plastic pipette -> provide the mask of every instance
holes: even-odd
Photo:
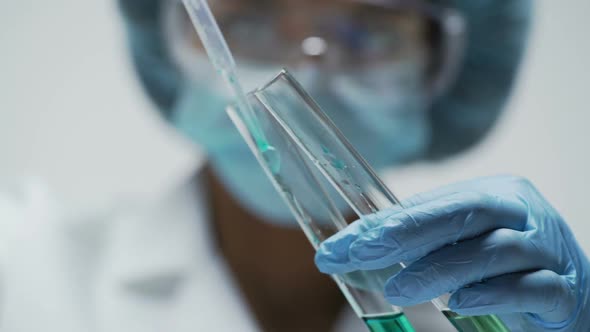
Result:
[[[227,44],[211,11],[206,0],[183,0],[184,5],[197,32],[201,40],[210,60],[217,71],[223,78],[226,83],[237,99],[238,110],[245,119],[246,124],[256,140],[259,147],[264,150],[267,145],[266,140],[262,132],[259,128],[255,114],[247,100],[244,90],[239,81],[236,71],[236,64]]]

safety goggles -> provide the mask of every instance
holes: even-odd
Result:
[[[440,94],[455,77],[463,52],[464,26],[462,17],[454,10],[438,7],[423,1],[411,0],[343,0],[337,1],[299,0],[215,0],[209,3],[234,55],[240,60],[272,67],[283,66],[294,68],[304,63],[311,63],[327,74],[370,70],[409,59],[419,59],[427,63],[426,86],[433,96]],[[184,42],[199,50],[203,50],[197,35],[192,28],[181,4],[177,2],[174,6],[177,13],[175,21],[184,37]]]

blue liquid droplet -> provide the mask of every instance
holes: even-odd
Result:
[[[330,160],[331,165],[335,168],[341,170],[346,169],[347,167],[345,163],[341,160],[334,158]]]
[[[266,163],[270,169],[273,174],[279,174],[281,167],[281,161],[279,152],[272,146],[267,144],[263,144],[265,145],[260,146],[260,151]]]
[[[346,163],[343,161],[337,158],[326,146],[322,145],[321,146],[322,152],[324,153],[324,157],[329,161],[331,166],[337,169],[342,170],[346,169],[347,167]]]

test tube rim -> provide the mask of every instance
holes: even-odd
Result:
[[[253,91],[259,101],[263,103],[268,111],[297,145],[308,157],[313,159],[313,154],[298,136],[284,120],[284,119],[265,103],[264,98],[260,98],[260,94],[270,87],[278,81],[284,78],[300,97],[304,99],[305,103],[308,107],[321,121],[323,126],[332,131],[345,148],[367,173],[381,188],[387,197],[395,204],[403,208],[400,202],[396,197],[383,182],[373,169],[348,140],[345,136],[329,117],[328,117],[320,107],[286,68],[282,68],[276,76],[266,84],[260,88]],[[346,201],[359,217],[364,216],[349,199],[348,195],[346,195],[334,181],[332,177],[320,166],[316,165],[322,174],[327,178],[330,183]]]

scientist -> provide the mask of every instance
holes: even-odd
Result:
[[[207,153],[207,162],[190,182],[162,198],[93,221],[79,222],[61,216],[59,209],[48,203],[45,191],[25,189],[20,200],[0,200],[1,205],[16,223],[1,254],[0,327],[5,331],[362,331],[358,321],[345,312],[346,302],[330,279],[318,272],[333,273],[377,269],[401,262],[409,264],[405,270],[389,278],[383,293],[392,304],[407,306],[425,302],[442,294],[451,293],[450,308],[467,315],[498,314],[515,331],[588,331],[590,327],[590,265],[563,219],[526,179],[504,176],[470,180],[409,198],[403,211],[382,211],[364,221],[358,221],[323,244],[313,261],[313,250],[223,111],[231,99],[210,71],[211,66],[178,2],[161,0],[120,0],[135,68],[146,91],[164,118]],[[379,169],[419,160],[435,160],[464,151],[482,139],[497,119],[509,95],[524,48],[530,17],[530,1],[513,1],[245,0],[210,0],[212,8],[237,59],[243,81],[253,85],[271,77],[281,65],[288,67],[372,165]],[[435,316],[414,321],[418,331],[445,331]]]
[[[378,169],[418,159],[436,159],[461,151],[478,141],[493,124],[506,100],[523,48],[530,10],[528,1],[444,2],[390,1],[236,1],[210,1],[246,80],[261,76],[271,77],[279,65],[287,65],[370,163]],[[384,291],[387,298],[395,305],[415,305],[451,291],[450,308],[466,315],[503,314],[508,324],[523,330],[588,330],[589,264],[562,218],[526,180],[510,177],[493,177],[457,184],[409,199],[404,211],[383,211],[369,224],[360,221],[322,245],[315,262],[325,273],[344,273],[359,269],[378,269],[402,262],[410,262],[409,267],[389,280]],[[178,26],[168,26],[167,42],[161,38],[159,4],[154,1],[151,13],[144,2],[122,1],[131,29],[131,42],[137,69],[146,88],[168,121],[206,149],[210,160],[208,184],[218,245],[261,326],[280,331],[297,323],[289,319],[303,303],[308,320],[324,331],[341,304],[332,299],[325,284],[311,276],[298,255],[273,250],[275,246],[297,248],[287,233],[294,223],[221,110],[228,103],[223,88],[212,83],[204,68],[210,67],[186,20]],[[252,245],[261,238],[271,238],[275,244]],[[178,15],[167,23],[183,22]],[[287,229],[264,227],[266,223]],[[458,55],[464,41],[464,55]],[[281,314],[274,307],[285,309]]]

